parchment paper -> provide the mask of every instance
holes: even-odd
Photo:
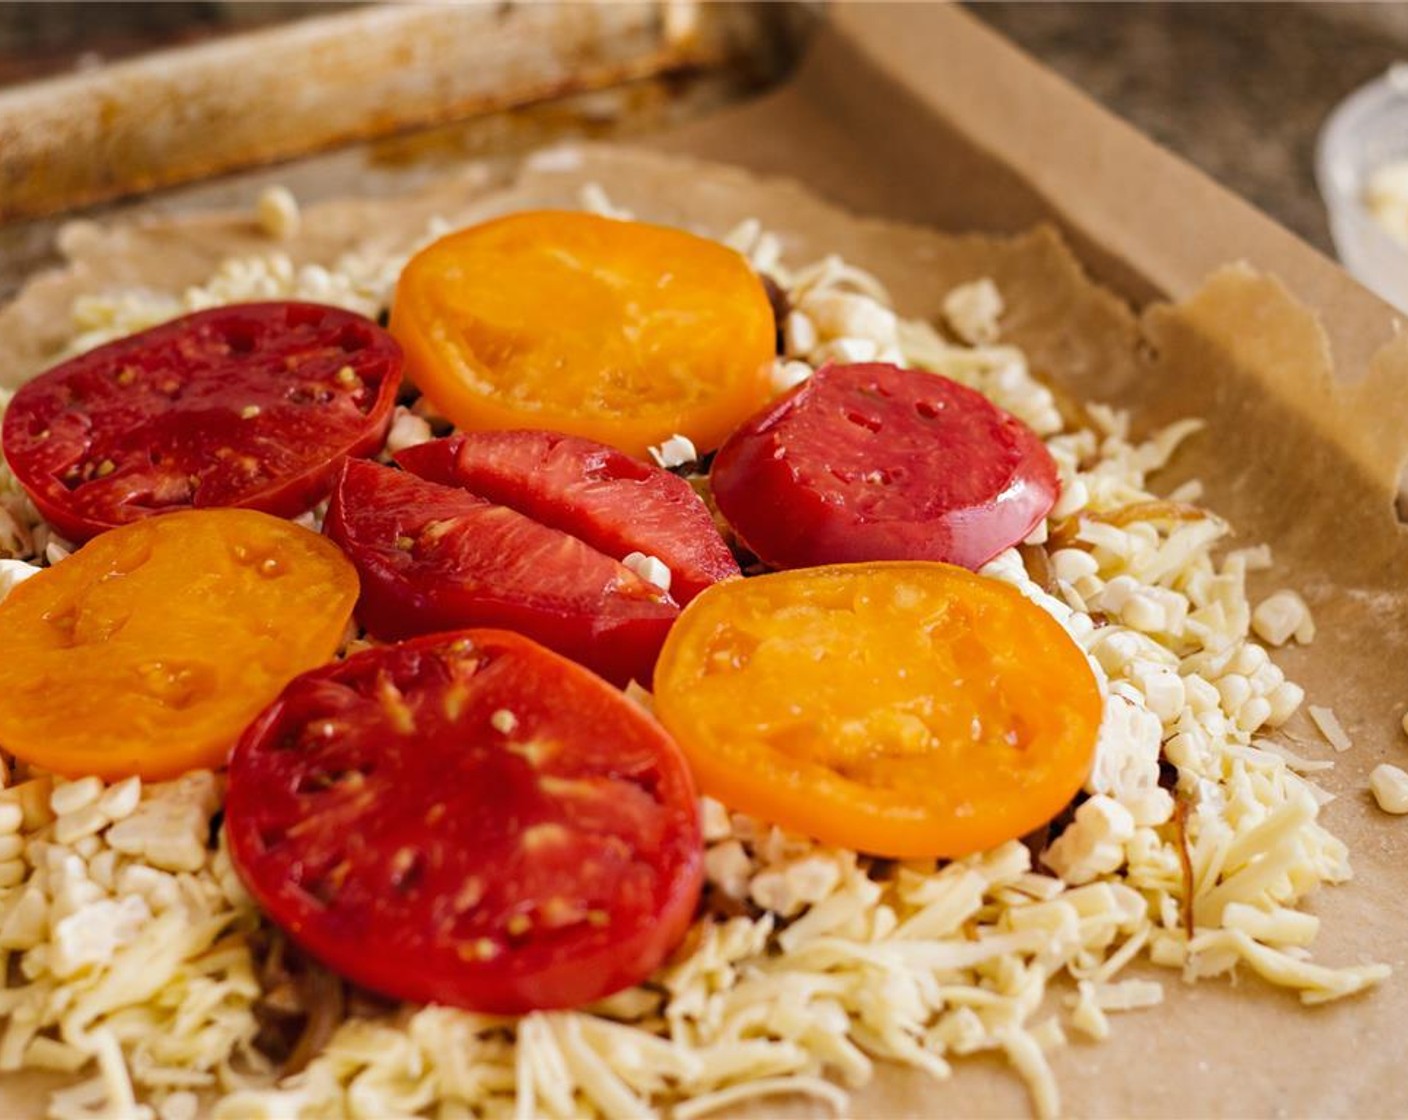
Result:
[[[525,206],[575,205],[582,183],[600,182],[614,202],[645,218],[721,233],[748,216],[780,234],[793,264],[835,252],[881,276],[905,315],[935,316],[944,293],[958,282],[991,275],[1005,294],[1004,337],[1026,348],[1036,365],[1085,400],[1108,400],[1134,409],[1138,428],[1189,415],[1205,417],[1210,429],[1181,452],[1164,485],[1197,476],[1207,484],[1207,503],[1232,519],[1242,543],[1271,542],[1277,566],[1264,585],[1298,587],[1311,603],[1321,632],[1312,647],[1277,656],[1314,702],[1333,707],[1355,742],[1323,783],[1341,796],[1324,811],[1329,826],[1350,844],[1357,879],[1315,901],[1325,924],[1315,952],[1327,964],[1387,960],[1399,971],[1377,993],[1312,1010],[1253,978],[1185,987],[1171,971],[1151,970],[1168,988],[1163,1007],[1114,1017],[1114,1036],[1104,1044],[1075,1043],[1053,1057],[1069,1115],[1408,1115],[1408,1076],[1401,1033],[1408,1019],[1408,820],[1379,813],[1366,793],[1366,774],[1380,760],[1408,763],[1408,745],[1397,725],[1408,702],[1408,533],[1394,515],[1396,483],[1408,446],[1408,342],[1392,342],[1357,384],[1334,381],[1323,330],[1278,281],[1232,265],[1179,305],[1152,305],[1141,314],[1085,278],[1077,261],[1049,228],[1009,238],[961,236],[849,215],[796,185],[682,157],[584,146],[531,160],[515,189],[485,195],[478,176],[452,180],[413,200],[331,202],[307,211],[301,237],[278,245],[298,260],[329,260],[346,247],[413,237],[435,213],[458,223]],[[44,365],[69,332],[68,308],[75,295],[137,285],[172,293],[207,276],[222,256],[274,247],[245,217],[210,216],[115,228],[75,225],[64,238],[71,268],[38,280],[0,315],[0,377],[12,385]],[[887,1067],[854,1101],[857,1116],[1020,1115],[1028,1110],[1021,1083],[997,1061],[960,1062],[950,1083]],[[36,1113],[29,1079],[10,1075],[0,1086],[0,1115]],[[1314,730],[1299,716],[1286,730],[1314,743]]]

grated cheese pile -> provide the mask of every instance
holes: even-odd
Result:
[[[705,799],[706,909],[673,961],[648,983],[584,1010],[502,1019],[432,1006],[346,1020],[305,1070],[282,1081],[254,1046],[259,983],[253,943],[261,922],[211,830],[221,782],[208,772],[157,785],[58,780],[16,767],[0,797],[0,947],[9,969],[0,1000],[0,1071],[39,1067],[88,1076],[51,1097],[50,1117],[123,1116],[186,1120],[209,1093],[218,1117],[649,1116],[664,1107],[683,1120],[756,1098],[801,1094],[841,1114],[883,1060],[946,1078],[954,1061],[976,1053],[1002,1054],[1027,1085],[1037,1115],[1057,1115],[1061,1097],[1047,1057],[1073,1033],[1104,1039],[1113,1015],[1157,1006],[1165,995],[1153,963],[1188,981],[1251,971],[1315,1004],[1363,991],[1389,974],[1386,965],[1328,968],[1309,959],[1319,920],[1297,906],[1320,886],[1350,878],[1346,848],[1316,822],[1327,794],[1306,777],[1334,763],[1300,757],[1268,737],[1305,699],[1250,634],[1274,645],[1314,637],[1308,609],[1292,591],[1250,609],[1244,576],[1271,563],[1266,547],[1217,553],[1229,528],[1195,503],[1196,483],[1166,500],[1147,481],[1201,425],[1185,420],[1139,443],[1122,413],[1091,404],[1087,428],[1067,429],[1052,393],[1033,376],[1020,349],[1001,343],[1002,293],[982,276],[948,294],[945,329],[898,317],[878,280],[834,257],[794,271],[782,263],[779,239],[747,221],[725,239],[786,291],[785,350],[773,373],[781,392],[827,361],[892,361],[930,368],[982,391],[1044,437],[1061,470],[1062,499],[1027,544],[1045,548],[1050,577],[1036,583],[1015,548],[985,567],[1052,614],[1088,654],[1107,696],[1097,760],[1083,799],[1037,860],[1022,842],[951,863],[877,861],[786,834]],[[238,300],[292,297],[328,301],[374,316],[387,302],[403,257],[350,253],[330,267],[298,266],[278,251],[224,263],[208,283],[175,299],[134,292],[83,297],[74,306],[74,353],[190,310]],[[0,593],[67,552],[0,466]],[[398,409],[391,443],[404,447],[431,437],[428,412]],[[262,206],[271,238],[298,229],[297,206],[281,194]],[[665,466],[692,463],[696,450],[679,436],[655,451]],[[1161,783],[1161,759],[1176,771],[1176,783]]]

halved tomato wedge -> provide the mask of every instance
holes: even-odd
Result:
[[[622,686],[632,679],[648,683],[661,643],[680,609],[665,591],[578,539],[459,488],[439,485],[397,469],[358,460],[349,461],[335,486],[324,530],[349,556],[362,579],[357,618],[376,637],[387,640],[471,626],[503,627],[523,633]]]
[[[395,459],[406,469],[433,482],[460,487],[573,536],[617,561],[636,551],[657,558],[670,569],[669,595],[682,606],[712,583],[740,574],[737,562],[720,535],[705,504],[684,479],[598,442],[552,432],[526,431],[478,432],[427,442],[400,452]]]

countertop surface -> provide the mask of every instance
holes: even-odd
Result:
[[[971,3],[973,13],[1157,141],[1179,153],[1323,250],[1330,250],[1325,214],[1313,178],[1315,139],[1323,119],[1342,97],[1408,52],[1408,4],[1308,3],[1003,3]],[[347,4],[203,3],[178,0],[160,4],[94,3],[0,4],[0,86],[101,63],[155,47],[179,45],[234,30],[334,10]]]
[[[1339,101],[1399,59],[1408,58],[1408,4],[1308,3],[992,3],[971,4],[969,10],[1145,133],[1180,154],[1321,249],[1332,253],[1325,210],[1314,181],[1315,143],[1321,124]]]

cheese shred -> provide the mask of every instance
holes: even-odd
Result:
[[[1229,527],[1210,512],[1152,493],[1148,481],[1202,425],[1186,420],[1136,442],[1127,415],[1092,404],[1087,428],[1071,428],[1019,348],[998,341],[1002,296],[990,279],[975,275],[945,302],[951,334],[897,314],[877,278],[834,257],[792,271],[782,263],[780,240],[749,221],[724,238],[785,291],[789,308],[775,382],[792,386],[827,361],[892,361],[933,370],[981,391],[1044,437],[1061,474],[1062,499],[1031,545],[1048,551],[1050,580],[1037,585],[1015,549],[985,567],[1052,614],[1087,654],[1106,697],[1097,760],[1078,809],[1037,855],[1017,841],[958,861],[878,861],[814,843],[704,800],[707,888],[702,916],[674,959],[646,983],[585,1009],[505,1019],[432,1006],[346,1019],[305,1069],[282,1079],[255,1047],[260,982],[254,947],[262,921],[209,830],[221,796],[218,777],[200,772],[167,784],[66,782],[14,766],[0,802],[0,949],[11,967],[0,995],[0,1070],[55,1069],[83,1078],[50,1097],[55,1120],[104,1114],[180,1120],[194,1111],[195,1093],[216,1095],[216,1118],[430,1115],[701,1118],[760,1099],[804,1098],[844,1116],[881,1061],[905,1064],[942,1081],[969,1055],[1001,1055],[1027,1087],[1035,1116],[1060,1115],[1060,1090],[1048,1057],[1073,1031],[1104,1039],[1118,1015],[1156,1016],[1166,993],[1158,969],[1189,981],[1249,971],[1312,1004],[1351,996],[1384,980],[1386,965],[1331,968],[1308,959],[1319,921],[1298,907],[1321,886],[1350,878],[1346,848],[1318,822],[1324,794],[1301,775],[1329,764],[1300,757],[1272,738],[1304,698],[1251,635],[1279,644],[1309,617],[1248,603],[1245,573],[1270,565],[1266,549],[1219,553]],[[248,299],[313,298],[373,315],[387,304],[404,256],[352,252],[325,268],[275,253],[225,262],[207,283],[177,296],[89,295],[75,304],[73,353],[196,308]],[[0,561],[39,566],[59,542],[0,464]],[[269,194],[260,211],[272,235],[296,226],[296,202]],[[1337,751],[1350,742],[1328,708],[1308,712]],[[495,712],[493,724],[507,735],[512,713]],[[586,203],[616,213],[599,189]]]

